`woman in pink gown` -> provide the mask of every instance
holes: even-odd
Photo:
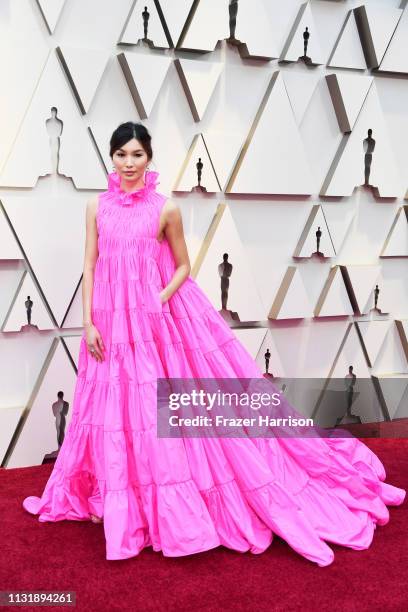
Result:
[[[156,190],[158,173],[145,169],[152,157],[151,138],[144,125],[129,122],[119,126],[112,135],[110,154],[117,170],[109,175],[108,188],[87,211],[87,241],[83,281],[84,333],[81,341],[72,417],[56,462],[41,497],[29,496],[23,502],[24,508],[42,521],[91,520],[103,523],[108,561],[136,556],[147,545],[167,556],[189,555],[222,545],[239,552],[263,553],[270,545],[276,533],[296,551],[321,567],[331,564],[335,556],[327,541],[359,550],[369,548],[376,527],[389,521],[388,505],[400,505],[404,500],[405,490],[385,483],[385,469],[376,455],[357,438],[179,438],[157,437],[157,378],[200,378],[263,377],[262,371],[191,276],[179,208]]]

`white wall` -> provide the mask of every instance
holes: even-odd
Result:
[[[122,121],[141,119],[116,55],[123,52],[142,64],[152,78],[135,81],[148,116],[142,120],[153,135],[154,168],[160,172],[160,189],[180,205],[192,264],[203,247],[206,255],[196,278],[216,307],[220,308],[214,263],[222,259],[217,242],[245,257],[248,265],[230,277],[236,288],[249,270],[254,290],[253,314],[245,294],[235,290],[232,309],[241,313],[241,320],[258,321],[271,332],[265,341],[258,329],[238,335],[262,364],[266,346],[276,353],[276,370],[288,376],[327,377],[339,361],[343,338],[351,321],[372,321],[376,360],[368,370],[371,375],[407,373],[408,360],[395,321],[408,319],[408,223],[399,229],[396,257],[379,257],[398,211],[406,203],[406,152],[408,140],[408,71],[397,58],[399,48],[407,55],[407,9],[402,13],[399,0],[366,1],[375,50],[387,58],[387,70],[351,69],[337,63],[335,69],[327,65],[349,11],[363,2],[315,0],[309,3],[296,33],[292,28],[302,4],[299,0],[240,0],[239,14],[247,20],[236,27],[247,43],[242,55],[257,53],[257,60],[241,56],[237,48],[215,39],[228,37],[228,1],[202,0],[185,38],[188,51],[118,44],[133,0],[64,0],[3,0],[0,4],[0,77],[3,89],[0,105],[0,427],[0,451],[2,458],[13,435],[18,414],[28,415],[40,396],[54,402],[61,387],[71,405],[78,343],[67,341],[73,353],[50,350],[53,337],[81,335],[82,308],[80,298],[86,199],[106,188],[106,171],[111,171],[108,144],[111,133]],[[367,311],[362,314],[311,318],[332,266],[380,266],[379,280],[385,315]],[[195,137],[202,134],[224,191],[205,196],[175,190],[177,184],[189,184],[185,161]],[[368,75],[375,78],[366,98],[362,98],[352,133],[342,134],[325,77],[330,74],[356,76],[356,86],[343,92],[345,97],[358,96]],[[323,260],[292,257],[315,204],[321,204],[336,248],[334,256]],[[299,285],[288,290],[282,312],[293,310],[293,299],[303,318],[267,320],[288,266],[295,266],[307,297],[299,298]],[[352,181],[364,167],[361,136],[370,126],[377,141],[372,170],[379,192],[363,189]],[[201,120],[195,121],[173,60],[177,59],[221,64],[220,73],[202,70],[199,84],[194,63],[185,62],[187,80],[191,78],[192,95],[201,107]],[[46,123],[53,105],[64,125],[60,141],[61,175],[54,174]],[[192,3],[186,0],[160,0],[172,36],[177,39]],[[280,56],[295,60],[298,43],[301,56],[304,18],[309,24],[317,64],[309,67],[298,61],[279,61]],[[208,245],[204,239],[220,201],[229,205],[218,228],[225,233]],[[40,462],[40,454],[55,450],[49,412],[42,411],[44,442],[37,459],[30,458],[25,464]],[[38,310],[38,329],[24,329],[24,302],[28,290]],[[166,45],[153,3],[137,1],[134,12],[149,4],[153,33]],[[82,113],[56,49],[62,50],[86,113]],[[357,62],[363,57],[357,29],[345,32]],[[392,321],[387,334],[376,333],[376,319]],[[341,289],[334,287],[330,302],[341,306]],[[28,418],[18,427],[18,439],[29,439],[21,432],[34,420]],[[323,189],[333,161],[337,162],[329,189]],[[359,364],[364,349],[356,342],[355,362]],[[341,63],[350,60],[337,43]],[[245,142],[249,148],[239,161]],[[254,338],[261,344],[254,354]],[[39,6],[48,18],[49,31]],[[250,133],[255,121],[260,130]],[[337,153],[346,140],[342,157]],[[55,377],[46,376],[51,366]],[[22,457],[15,465],[25,465]]]

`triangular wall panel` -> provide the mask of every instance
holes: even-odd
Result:
[[[401,373],[393,374],[383,373],[375,376],[373,379],[385,413],[390,420],[408,418],[408,374]]]
[[[408,71],[408,55],[406,52],[406,42],[408,38],[408,6],[406,6],[384,56],[379,68],[380,71],[386,71],[406,74]]]
[[[24,268],[20,267],[16,269],[15,266],[9,268],[2,266],[0,273],[0,283],[1,287],[0,296],[0,329],[2,332],[12,304],[24,280],[26,272]]]
[[[219,182],[211,159],[203,138],[201,134],[197,134],[194,138],[183,165],[177,178],[172,191],[183,192],[190,192],[194,187],[198,185],[198,178],[197,163],[203,164],[200,183],[207,193],[215,193],[222,190]]]
[[[159,15],[170,46],[175,47],[179,44],[182,33],[195,2],[195,0],[177,0],[176,2],[173,0],[158,0],[156,4]]]
[[[25,304],[29,297],[32,302],[31,315],[31,325],[37,326],[39,330],[50,330],[55,328],[55,327],[32,279],[28,273],[26,273],[22,284],[16,296],[16,298],[3,329],[4,332],[20,331],[21,327],[28,324],[27,310]]]
[[[374,290],[380,279],[381,267],[373,265],[349,265],[342,266],[342,270],[351,301],[356,310],[356,314],[366,314],[374,305]]]
[[[326,75],[326,80],[336,114],[341,132],[347,133],[352,131],[370,88],[373,81],[373,77],[350,74],[339,73],[335,74]]]
[[[175,65],[193,115],[195,121],[199,122],[203,118],[205,111],[214,91],[222,71],[222,63],[208,62],[186,59],[175,59]]]
[[[166,56],[153,55],[127,52],[118,54],[118,60],[122,69],[140,117],[144,119],[148,117],[152,111],[154,105],[167,74],[172,60]]]
[[[360,112],[356,123],[351,134],[345,136],[336,154],[321,191],[322,195],[331,196],[351,196],[355,188],[364,183],[365,162],[364,141],[367,137],[369,129],[372,129],[372,137],[376,142],[372,158],[369,181],[380,197],[400,197],[405,191],[405,187],[397,169],[383,112],[380,103],[375,83],[373,83],[367,96],[363,107]]]
[[[61,343],[56,338],[47,361],[50,361],[37,383],[37,387],[31,400],[28,414],[7,464],[8,468],[29,466],[42,464],[44,457],[58,449],[55,419],[52,409],[52,404],[58,400],[57,394],[60,390],[64,392],[64,400],[69,401],[69,409],[66,418],[65,434],[71,420],[73,407],[73,396],[76,378],[75,372]]]
[[[312,317],[313,313],[306,288],[300,274],[299,269],[294,266],[289,266],[286,271],[279,288],[277,292],[269,313],[267,318],[276,319],[295,319],[308,317]]]
[[[147,9],[149,16],[147,22],[147,39],[152,42],[150,46],[160,49],[164,49],[169,47],[169,43],[162,25],[162,21],[156,7],[154,0],[134,0],[134,1],[117,44],[135,45],[145,37],[143,12]]]
[[[32,197],[28,207],[27,198],[17,197],[8,197],[3,199],[4,206],[21,243],[25,256],[59,325],[75,292],[83,267],[85,236],[85,225],[84,221],[86,200],[61,196],[57,197]],[[54,265],[57,260],[59,266]]]
[[[399,335],[401,342],[402,347],[406,358],[407,366],[408,364],[408,319],[399,319],[401,320],[396,320],[396,324]]]
[[[290,70],[286,70],[284,73],[284,81],[286,89],[297,124],[300,125],[318,84],[321,75],[308,71]]]
[[[367,67],[355,18],[354,10],[350,10],[347,15],[332,53],[328,62],[329,67],[345,68],[365,70]]]
[[[359,417],[363,423],[380,422],[384,420],[384,415],[374,387],[361,343],[354,325],[350,324],[349,328],[332,368],[330,377],[325,388],[323,397],[320,401],[317,413],[319,420],[324,418],[325,411],[329,413],[331,417],[342,417],[346,412],[348,399],[345,390],[345,378],[348,374],[349,366],[353,365],[353,372],[356,376],[355,388],[351,412]]]
[[[307,257],[311,257],[313,253],[317,253],[317,238],[316,233],[320,227],[321,235],[319,245],[319,252],[325,257],[334,257],[335,253],[326,221],[322,207],[318,205],[314,205],[310,213],[295,250],[292,256],[302,258]]]
[[[228,16],[228,0],[208,0],[196,4],[188,24],[177,47],[179,49],[200,52],[210,52],[214,50],[217,45],[218,41],[226,39],[229,35]]]
[[[370,69],[377,68],[381,62],[388,45],[396,28],[402,13],[401,9],[393,7],[386,3],[378,3],[365,4],[354,9],[357,24],[365,55],[367,65]]]
[[[272,77],[231,179],[226,189],[227,193],[276,194],[309,194],[313,192],[313,180],[304,147],[286,90],[281,72],[277,71]],[[264,151],[268,151],[268,155],[264,155]],[[287,160],[291,160],[290,166]]]
[[[267,331],[265,328],[254,328],[250,329],[246,328],[233,328],[233,333],[244,346],[254,360],[257,356],[260,350],[261,345],[266,335]]]
[[[7,222],[6,218],[1,209],[0,210],[0,260],[20,260],[24,258],[19,247],[18,243],[13,234],[8,223]]]
[[[378,356],[387,334],[392,324],[392,320],[387,320],[385,321],[356,321],[356,328],[359,334],[362,345],[366,355],[367,362],[369,367],[373,367]]]
[[[334,252],[338,255],[347,236],[351,231],[350,227],[355,216],[355,207],[351,205],[348,209],[344,206],[339,208],[336,204],[325,203],[322,207],[323,209],[332,244],[333,244]]]
[[[82,283],[82,276],[76,291],[71,303],[68,308],[66,313],[65,313],[62,325],[63,328],[71,328],[82,327],[83,315]]]
[[[51,53],[21,127],[0,179],[1,184],[8,187],[35,187],[39,177],[54,172],[50,150],[50,137],[47,131],[47,120],[59,121],[60,132],[59,143],[59,158],[58,173],[72,179],[74,186],[79,189],[103,189],[106,185],[106,178],[101,165],[73,96],[67,84],[55,53]],[[52,118],[51,107],[55,107],[57,111],[56,118]]]
[[[350,316],[354,314],[352,306],[350,302],[341,271],[339,266],[333,266],[330,270],[328,277],[317,302],[314,312],[315,317],[340,316]]]
[[[399,208],[382,250],[380,257],[408,257],[408,205]]]
[[[58,21],[65,3],[65,0],[37,0],[37,3],[45,22],[47,27],[50,34],[53,34]]]
[[[108,52],[97,49],[82,48],[63,45],[62,47],[57,47],[56,50],[71,86],[82,113],[86,114],[89,110],[106,66],[110,57]]]
[[[24,408],[23,406],[2,406],[0,409],[0,466],[3,461],[7,450],[11,441],[20,418],[23,412]]]
[[[63,341],[66,345],[71,357],[75,364],[76,368],[78,368],[79,359],[80,353],[81,339],[82,341],[83,334],[75,336],[63,336]]]
[[[238,10],[236,22],[235,38],[242,43],[239,47],[239,51],[242,57],[246,58],[267,59],[271,59],[279,57],[279,52],[276,33],[274,30],[275,21],[271,18],[271,12],[265,0],[240,0],[238,3]]]
[[[309,37],[306,54],[310,59],[312,64],[324,64],[327,58],[323,55],[322,47],[320,41],[320,33],[315,23],[310,2],[305,2],[300,6],[299,11],[286,44],[279,59],[294,62],[304,55],[304,39],[303,34],[308,27]]]
[[[197,282],[211,300],[217,310],[221,310],[221,278],[219,274],[218,266],[223,262],[223,253],[228,253],[228,261],[233,267],[229,282],[227,309],[237,313],[241,321],[261,320],[265,318],[265,311],[255,282],[253,273],[248,261],[248,256],[241,239],[240,235],[230,208],[226,206],[221,212],[216,229],[207,245],[204,257],[196,277]]]
[[[268,348],[271,354],[269,361],[268,373],[273,375],[275,377],[281,377],[285,376],[285,371],[277,348],[273,336],[272,330],[268,329],[264,336],[263,341],[255,357],[258,365],[261,369],[262,372],[266,373],[265,354]]]

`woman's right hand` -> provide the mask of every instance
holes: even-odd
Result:
[[[90,355],[100,362],[104,360],[104,356],[103,352],[105,349],[103,341],[99,331],[93,324],[91,325],[87,325],[85,331],[86,342]]]

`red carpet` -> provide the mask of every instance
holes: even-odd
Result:
[[[335,554],[335,562],[328,567],[320,568],[300,556],[276,535],[270,549],[260,555],[242,554],[222,547],[187,557],[167,558],[149,548],[143,550],[139,556],[124,561],[105,561],[103,526],[85,522],[38,523],[37,518],[25,512],[21,505],[22,499],[28,495],[41,495],[52,465],[18,469],[0,469],[0,504],[2,557],[0,571],[0,590],[76,590],[77,611],[134,610],[260,610],[305,610],[380,611],[408,609],[408,501],[399,507],[390,507],[390,523],[376,529],[372,546],[367,551],[355,551],[331,544]],[[363,439],[385,464],[388,483],[408,489],[408,439]],[[53,609],[58,608],[26,606],[24,610]]]

